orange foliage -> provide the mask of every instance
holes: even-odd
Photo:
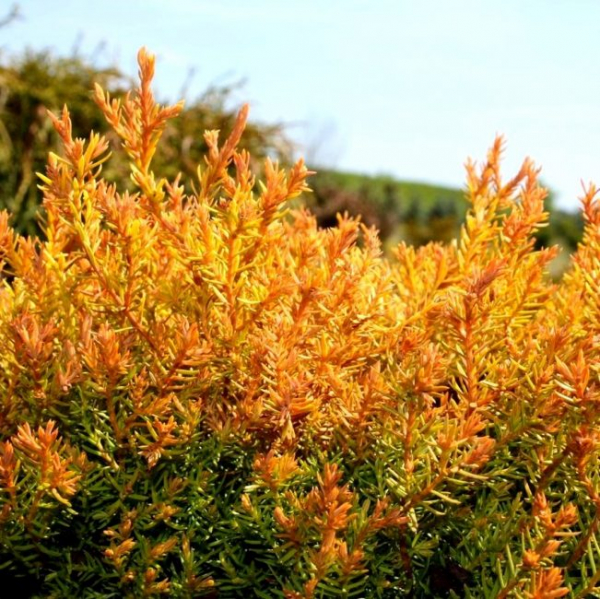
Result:
[[[287,597],[311,597],[329,579],[347,581],[368,571],[377,536],[391,530],[405,580],[418,580],[420,528],[449,513],[472,523],[495,520],[467,494],[497,494],[506,514],[521,510],[504,545],[522,556],[504,575],[497,596],[562,597],[577,583],[591,590],[590,579],[576,573],[600,523],[600,486],[597,475],[599,402],[600,209],[593,186],[583,197],[586,235],[563,282],[552,284],[545,271],[558,249],[534,250],[533,233],[547,221],[537,168],[527,159],[513,180],[502,181],[499,167],[503,140],[497,139],[484,165],[467,164],[470,209],[458,243],[397,248],[393,261],[382,256],[376,232],[343,215],[334,229],[318,230],[314,217],[302,210],[286,215],[286,202],[305,191],[309,172],[301,160],[288,172],[267,161],[264,182],[255,182],[248,154],[236,150],[249,111],[244,107],[229,138],[220,144],[216,130],[205,133],[210,151],[198,169],[197,194],[187,197],[178,181],[169,182],[152,172],[152,158],[167,120],[177,115],[182,106],[161,107],[150,92],[155,60],[142,50],[139,55],[141,86],[121,102],[96,89],[96,101],[121,139],[130,161],[135,192],[122,192],[100,177],[108,148],[104,138],[73,139],[67,108],[52,120],[63,142],[63,154],[51,154],[43,181],[46,241],[21,238],[10,229],[6,213],[0,214],[0,262],[4,278],[0,294],[0,406],[2,519],[33,524],[48,495],[64,506],[100,472],[134,471],[118,501],[145,479],[146,490],[162,475],[161,500],[146,499],[154,522],[175,522],[185,511],[176,499],[186,484],[176,467],[201,439],[216,438],[252,451],[253,471],[241,484],[234,512],[258,519],[266,503],[281,554],[292,551],[305,573],[284,586]],[[214,587],[213,575],[201,577],[183,524],[156,542],[141,543],[132,533],[141,514],[121,510],[120,522],[105,529],[111,545],[102,552],[125,586],[137,581],[146,594],[173,592],[172,584],[158,563],[179,550],[189,592]],[[385,469],[374,485],[381,493],[373,510],[358,477],[349,480],[352,464],[376,463],[385,449]],[[505,548],[496,541],[463,559],[472,572]],[[516,479],[522,486],[507,499],[502,491]],[[483,534],[474,523],[470,535]]]

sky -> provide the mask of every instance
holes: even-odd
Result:
[[[156,89],[160,98],[177,100],[187,81],[186,97],[193,98],[214,82],[230,83],[245,79],[245,85],[236,91],[236,100],[250,102],[252,118],[268,123],[281,122],[312,164],[369,174],[385,174],[408,180],[463,187],[466,157],[483,160],[497,133],[506,137],[505,172],[508,180],[527,155],[542,167],[542,178],[561,208],[576,209],[583,182],[600,181],[600,3],[596,0],[123,0],[19,0],[22,19],[0,30],[0,50],[17,54],[27,48],[69,54],[74,47],[106,64],[115,62],[125,73],[136,73],[136,52],[142,45],[157,55]],[[0,0],[0,16],[10,9],[10,0]]]

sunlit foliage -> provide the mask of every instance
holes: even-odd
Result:
[[[19,236],[10,227],[7,212],[0,217],[0,255],[3,276],[0,303],[0,563],[5,579],[16,579],[30,595],[61,597],[198,597],[503,597],[542,598],[595,596],[600,579],[599,384],[600,208],[594,187],[583,198],[586,235],[563,282],[553,285],[545,271],[556,250],[535,250],[533,235],[547,220],[537,168],[528,159],[514,178],[504,183],[500,174],[501,140],[497,140],[483,166],[468,165],[469,212],[457,242],[415,248],[400,244],[392,261],[381,257],[377,233],[342,215],[336,228],[322,230],[305,210],[285,217],[286,203],[306,189],[307,170],[301,160],[287,172],[267,160],[257,192],[248,152],[237,150],[248,112],[244,107],[224,142],[214,130],[205,134],[208,153],[198,168],[195,195],[154,170],[153,160],[160,135],[183,106],[157,106],[151,92],[154,58],[140,51],[140,89],[123,99],[114,99],[98,86],[94,97],[127,153],[134,190],[125,192],[101,178],[109,144],[99,135],[74,140],[68,110],[51,118],[64,146],[60,155],[51,152],[41,186],[46,214],[44,241]]]

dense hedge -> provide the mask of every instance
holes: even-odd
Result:
[[[73,140],[68,111],[52,118],[63,143],[62,155],[51,154],[42,181],[46,218],[43,241],[18,236],[9,226],[7,212],[0,217],[0,254],[3,277],[0,293],[0,558],[4,585],[17,581],[25,597],[197,597],[530,597],[593,596],[598,593],[600,486],[598,469],[600,210],[593,187],[584,197],[585,238],[560,285],[551,283],[544,271],[556,250],[534,248],[533,234],[547,219],[535,167],[527,160],[515,178],[503,183],[499,169],[501,143],[498,139],[484,164],[468,168],[469,211],[458,242],[413,248],[401,243],[392,261],[382,258],[376,233],[343,216],[336,228],[322,230],[305,210],[284,218],[286,202],[303,191],[308,172],[300,161],[286,173],[267,160],[257,194],[248,152],[237,151],[248,109],[241,111],[229,137],[219,146],[216,131],[205,133],[208,152],[199,169],[196,195],[154,173],[152,161],[160,134],[182,106],[158,107],[150,89],[155,61],[143,51],[139,55],[141,84],[136,93],[119,102],[97,87],[95,98],[128,154],[135,191],[123,191],[101,179],[108,144],[98,135]]]

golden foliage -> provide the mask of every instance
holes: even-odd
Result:
[[[537,169],[529,159],[507,183],[500,178],[501,139],[496,140],[484,165],[467,164],[470,209],[458,243],[397,248],[393,261],[382,256],[376,233],[344,215],[334,229],[318,230],[314,217],[302,210],[286,215],[285,202],[305,191],[309,172],[300,160],[288,173],[267,161],[264,182],[256,183],[247,153],[236,150],[248,112],[244,107],[229,138],[220,145],[216,130],[205,133],[210,151],[198,171],[197,194],[187,197],[179,183],[155,177],[151,162],[164,125],[182,109],[156,105],[150,87],[155,62],[143,49],[139,55],[141,86],[121,102],[96,89],[96,101],[124,144],[137,192],[122,192],[100,178],[108,146],[100,136],[73,140],[67,108],[52,120],[63,141],[63,155],[51,154],[43,183],[46,241],[27,240],[11,231],[5,212],[0,217],[0,257],[4,279],[0,295],[0,405],[2,521],[8,521],[19,503],[22,522],[32,523],[47,493],[62,505],[85,486],[88,461],[57,434],[77,438],[88,417],[108,424],[105,436],[86,428],[95,466],[116,472],[137,463],[133,486],[164,463],[176,463],[202,438],[212,437],[253,450],[251,479],[241,481],[238,511],[256,519],[265,500],[283,552],[292,551],[308,574],[284,587],[287,597],[312,597],[329,575],[343,582],[368,571],[369,544],[385,529],[400,535],[398,550],[405,577],[412,580],[421,561],[408,539],[417,539],[420,523],[456,510],[456,519],[472,513],[466,492],[501,494],[510,480],[522,481],[512,497],[522,508],[508,552],[521,544],[521,557],[504,575],[496,596],[561,597],[589,579],[575,575],[600,523],[600,486],[597,475],[599,435],[600,209],[593,186],[582,199],[587,233],[563,282],[554,285],[545,272],[557,249],[534,250],[533,233],[547,221]],[[171,552],[180,550],[189,592],[213,587],[214,579],[197,575],[189,537],[178,533],[140,549],[132,533],[137,514],[129,513],[105,532],[111,543],[103,552],[125,585],[137,580],[147,594],[172,592],[159,563]],[[360,479],[341,483],[348,472],[326,457],[309,489],[305,483],[311,457],[336,454],[349,463],[375,463],[377,447],[390,449],[374,509],[360,499]],[[166,477],[167,499],[150,503],[156,521],[168,522],[182,515],[174,500],[186,483]],[[496,560],[491,546],[464,561],[475,571],[480,559]],[[481,508],[472,522],[492,521],[496,516]],[[74,420],[68,409],[81,402],[82,423]],[[139,548],[144,568],[128,565]]]

